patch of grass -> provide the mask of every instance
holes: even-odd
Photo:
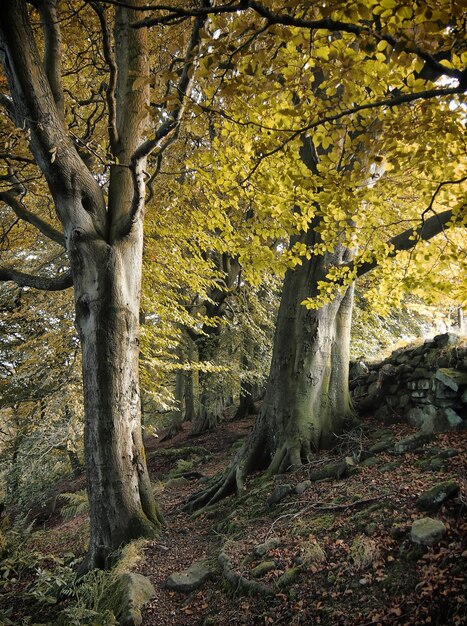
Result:
[[[359,535],[354,540],[350,549],[350,556],[353,562],[353,566],[357,571],[364,570],[371,566],[380,556],[380,551],[376,541],[364,535]]]

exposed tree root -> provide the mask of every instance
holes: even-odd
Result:
[[[228,556],[223,552],[221,552],[218,558],[218,562],[224,577],[232,587],[235,592],[241,595],[243,594],[250,595],[274,595],[276,591],[258,582],[249,580],[233,570]]]

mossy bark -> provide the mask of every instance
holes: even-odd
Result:
[[[346,261],[350,252],[338,245],[332,254],[304,259],[301,266],[286,273],[275,333],[272,361],[265,395],[261,409],[251,434],[226,472],[209,488],[193,497],[187,506],[192,509],[212,504],[226,495],[242,489],[246,475],[257,470],[266,470],[271,474],[280,473],[300,466],[308,461],[314,450],[329,447],[353,416],[348,387],[348,375],[350,332],[353,296],[353,285],[336,296],[332,302],[316,310],[305,308],[301,303],[304,299],[316,296],[318,281],[325,280],[330,265]],[[314,233],[308,233],[306,240],[309,245],[313,243]]]

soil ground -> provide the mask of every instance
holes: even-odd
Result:
[[[191,516],[182,510],[187,496],[203,488],[208,479],[224,468],[252,427],[254,417],[239,421],[225,421],[215,432],[192,438],[189,424],[171,441],[147,440],[147,460],[167,525],[156,540],[148,543],[136,570],[150,578],[157,593],[143,612],[143,626],[252,626],[257,625],[390,626],[427,624],[449,626],[467,624],[466,584],[467,530],[467,433],[464,429],[436,435],[422,450],[395,456],[392,446],[357,467],[350,476],[313,482],[300,494],[293,492],[273,506],[266,500],[279,485],[295,486],[309,478],[310,473],[336,460],[358,454],[376,442],[392,437],[397,441],[415,432],[412,428],[399,424],[384,427],[371,420],[341,439],[335,451],[317,453],[310,464],[296,472],[267,479],[261,475],[251,476],[242,495],[229,497],[201,515]],[[207,558],[216,563],[220,552],[227,554],[237,580],[256,580],[262,587],[259,593],[228,583],[220,571],[191,594],[167,590],[167,577],[188,567],[196,560]],[[32,545],[61,557],[67,551],[82,552],[86,544],[86,513],[65,522],[56,515],[44,522],[43,529],[32,536]],[[445,503],[437,512],[428,514],[417,507],[417,496],[434,485],[453,479],[460,487],[458,495]],[[412,521],[429,515],[444,522],[447,534],[431,547],[416,546],[409,537]],[[17,606],[13,615],[21,625],[31,607]],[[259,578],[254,578],[254,567],[268,560],[270,569]],[[254,547],[275,538],[266,554],[257,557]]]

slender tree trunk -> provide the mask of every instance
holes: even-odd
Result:
[[[218,374],[212,372],[199,370],[199,385],[200,391],[198,412],[192,426],[192,434],[199,434],[213,430],[219,425],[224,407],[222,392],[222,388],[219,383]],[[219,347],[219,334],[213,333],[210,335],[201,337],[197,340],[197,344],[200,363],[213,363],[216,359]]]
[[[185,397],[185,414],[184,421],[193,421],[195,414],[194,389],[194,380],[193,371],[190,369],[184,373],[185,381],[184,379]],[[193,358],[193,343],[191,339],[187,337],[187,354],[188,362],[192,364]]]
[[[187,507],[194,508],[213,503],[226,495],[242,488],[245,476],[252,471],[266,469],[271,473],[281,473],[308,461],[313,450],[329,446],[353,417],[348,386],[350,330],[353,296],[353,286],[335,297],[332,302],[316,310],[308,310],[300,303],[306,298],[316,296],[318,281],[325,280],[329,266],[344,261],[349,255],[348,251],[338,246],[334,253],[303,260],[302,265],[286,273],[275,333],[272,361],[265,396],[252,433],[225,474],[207,490],[195,495]],[[311,231],[307,236],[307,244],[311,244],[316,235]]]

